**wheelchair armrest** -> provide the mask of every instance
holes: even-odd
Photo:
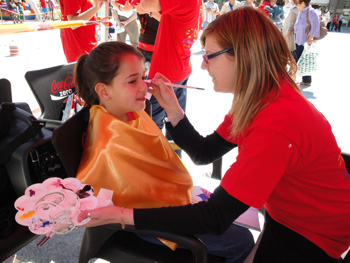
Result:
[[[104,226],[104,227],[116,230],[121,230],[131,232],[138,234],[151,236],[161,238],[178,243],[189,250],[193,253],[194,262],[200,263],[207,262],[207,249],[205,245],[195,237],[193,236],[178,234],[167,232],[151,230],[140,230],[135,228],[135,226],[130,225],[126,225],[124,230],[120,224],[110,224]]]

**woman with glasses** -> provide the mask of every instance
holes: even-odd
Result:
[[[282,35],[266,15],[250,7],[243,7],[219,17],[210,24],[200,37],[206,53],[203,57],[202,67],[212,78],[214,91],[234,94],[232,105],[223,121],[214,133],[205,137],[199,135],[182,111],[171,88],[166,86],[167,78],[159,74],[154,77],[151,85],[153,94],[168,114],[167,128],[178,145],[187,152],[196,163],[208,163],[218,158],[238,146],[238,155],[231,166],[226,172],[220,184],[207,201],[192,205],[151,209],[125,209],[118,207],[108,207],[90,211],[83,211],[80,215],[81,220],[89,215],[92,220],[85,226],[92,226],[110,223],[119,223],[134,224],[139,229],[154,229],[189,234],[213,233],[218,234],[224,232],[234,220],[250,207],[266,208],[266,225],[254,257],[254,263],[302,263],[310,262],[325,263],[338,262],[340,255],[350,246],[350,229],[348,225],[350,218],[350,177],[346,169],[330,125],[325,118],[303,95],[293,79],[296,69],[294,60]]]
[[[161,131],[144,110],[146,102],[147,93],[149,88],[144,80],[145,76],[144,60],[142,54],[132,46],[119,41],[103,42],[92,50],[89,55],[85,54],[78,59],[75,70],[74,81],[78,94],[90,108],[90,117],[84,141],[84,148],[76,177],[84,184],[92,185],[97,194],[101,188],[113,190],[112,200],[115,205],[130,208],[142,208],[186,205],[198,200],[202,193],[197,187],[193,187],[192,177]],[[248,229],[232,223],[228,230],[221,235],[204,235],[198,236],[206,246],[208,253],[226,258],[226,262],[235,263],[241,262],[249,253],[254,245],[254,238]],[[95,251],[96,246],[95,242],[84,242],[84,257],[88,257],[90,251]],[[175,249],[177,245],[171,242],[152,238],[146,240],[159,244],[166,244],[170,249]],[[102,231],[98,238],[101,246],[110,235],[104,235]],[[86,232],[89,239],[95,237],[91,232]]]
[[[296,21],[294,25],[295,41],[296,47],[295,53],[295,57],[299,60],[304,50],[305,44],[310,45],[315,41],[314,38],[321,36],[319,31],[320,25],[319,18],[316,12],[310,5],[310,0],[295,0],[295,4],[299,13],[297,17]],[[311,76],[303,76],[302,79],[301,85],[311,86],[312,79]],[[309,26],[310,23],[310,29],[308,33],[306,33],[306,30]]]

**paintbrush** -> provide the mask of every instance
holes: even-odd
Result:
[[[171,87],[183,88],[187,88],[201,90],[206,90],[203,88],[195,87],[183,85],[171,83],[165,82],[164,84]],[[151,80],[144,80],[146,84],[147,83],[151,83]]]

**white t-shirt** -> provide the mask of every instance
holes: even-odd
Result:
[[[211,1],[208,1],[204,3],[204,8],[206,9],[217,10],[215,11],[219,12],[218,4],[214,2],[212,3],[209,2]],[[205,21],[209,23],[211,23],[216,17],[216,15],[208,13],[209,12],[205,12],[204,22]]]
[[[290,0],[288,3],[289,4],[284,5],[283,8],[285,15],[286,18],[292,8],[295,6]]]

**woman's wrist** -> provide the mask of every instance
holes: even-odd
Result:
[[[129,209],[121,207],[118,207],[119,211],[119,222],[122,226],[123,230],[125,227],[125,225],[134,225],[133,213],[133,209]]]
[[[168,122],[172,122],[176,121],[178,122],[184,118],[184,112],[182,109],[180,110],[174,114],[170,115],[169,114],[166,118],[165,116],[165,121]]]
[[[177,112],[170,114],[168,114],[168,115],[165,119],[166,122],[170,122],[173,127],[174,127],[183,119],[184,119],[185,114],[183,110],[180,108]]]

